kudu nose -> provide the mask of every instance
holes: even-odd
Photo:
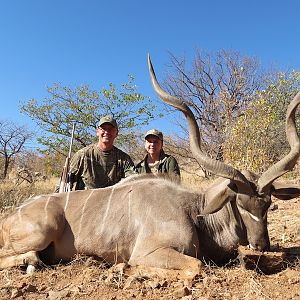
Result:
[[[267,240],[263,240],[261,241],[257,241],[257,242],[252,244],[251,242],[250,244],[250,248],[256,250],[260,251],[261,252],[269,251],[270,249],[270,244],[269,240],[265,241]]]

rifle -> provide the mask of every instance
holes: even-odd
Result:
[[[69,167],[71,156],[72,147],[74,136],[75,126],[75,122],[73,122],[73,125],[72,130],[70,143],[68,155],[66,158],[62,173],[60,179],[58,192],[69,192],[71,189],[71,184],[69,178]]]

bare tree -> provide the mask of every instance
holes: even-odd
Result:
[[[166,76],[165,85],[168,90],[171,94],[187,101],[194,113],[201,132],[202,143],[204,150],[213,158],[223,159],[223,155],[222,146],[229,134],[231,126],[236,117],[240,115],[247,105],[256,95],[256,91],[263,86],[264,78],[266,73],[262,71],[256,58],[243,56],[237,52],[233,52],[222,50],[214,54],[209,54],[197,50],[192,63],[189,67],[185,58],[177,58],[171,54],[171,72]],[[189,151],[189,147],[186,146],[181,148],[187,152],[180,154],[191,159],[193,158]],[[176,122],[183,132],[185,126],[180,119]],[[189,135],[184,134],[185,138]]]
[[[23,150],[25,142],[33,137],[33,133],[28,131],[24,126],[20,126],[12,122],[8,121],[0,121],[0,154],[3,159],[3,169],[2,178],[6,178],[7,174],[10,164],[15,156]]]

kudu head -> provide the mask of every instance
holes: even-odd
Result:
[[[202,152],[200,145],[200,137],[199,128],[193,113],[184,101],[169,94],[161,88],[157,80],[149,55],[148,56],[148,63],[152,84],[159,97],[166,103],[183,112],[188,122],[190,146],[193,155],[199,164],[209,171],[216,175],[228,179],[214,189],[219,189],[208,202],[202,213],[203,215],[213,213],[219,210],[230,200],[234,199],[240,215],[247,232],[247,239],[250,247],[259,250],[264,251],[269,249],[270,245],[267,227],[267,212],[271,202],[271,195],[284,200],[291,199],[300,195],[300,188],[296,187],[291,187],[273,182],[278,178],[287,172],[292,170],[298,160],[300,153],[300,143],[296,128],[295,119],[295,113],[300,101],[300,91],[291,102],[288,107],[286,115],[286,134],[291,150],[285,157],[272,166],[260,176],[247,171],[240,171],[220,161],[214,160]],[[230,190],[231,197],[224,197],[225,192]]]

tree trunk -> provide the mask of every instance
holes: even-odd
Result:
[[[5,179],[7,175],[8,171],[9,164],[10,162],[10,158],[6,156],[5,157],[4,166],[3,175],[3,179]]]

